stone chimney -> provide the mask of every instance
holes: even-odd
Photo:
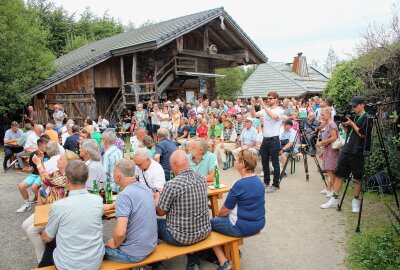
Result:
[[[296,57],[294,57],[292,68],[292,71],[302,77],[309,77],[308,70],[308,68],[306,58],[305,56],[302,56],[302,52],[299,52]]]

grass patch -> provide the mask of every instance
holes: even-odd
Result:
[[[361,223],[361,233],[355,233],[358,216],[348,210],[345,212],[347,220],[348,250],[349,258],[348,262],[349,269],[354,270],[396,270],[400,269],[400,236],[395,230],[391,223],[394,219],[387,206],[388,205],[393,209],[397,209],[394,198],[394,196],[390,196],[378,195],[373,192],[367,192],[364,197],[363,209]],[[349,197],[353,195],[353,190],[350,186],[344,202],[349,202]]]

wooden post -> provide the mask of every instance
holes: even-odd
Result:
[[[135,53],[133,53],[132,64],[132,82],[135,83],[137,82],[136,77],[137,79],[137,54]]]
[[[124,72],[124,63],[123,56],[120,56],[120,66],[121,82],[121,86],[123,87],[125,83]]]
[[[204,27],[203,40],[203,48],[204,52],[208,52],[207,51],[209,44],[208,26],[206,26]]]
[[[177,45],[177,49],[178,53],[182,52],[183,50],[183,36],[181,36],[177,38],[176,41]]]

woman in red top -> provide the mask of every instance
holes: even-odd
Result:
[[[208,131],[207,120],[208,119],[203,118],[201,121],[201,125],[199,125],[196,131],[196,136],[200,138],[207,138]]]

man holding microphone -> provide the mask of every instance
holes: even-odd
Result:
[[[283,109],[277,105],[279,96],[277,92],[273,91],[268,93],[267,98],[268,100],[266,104],[261,97],[258,100],[261,106],[261,110],[257,112],[255,110],[256,98],[251,98],[251,110],[250,112],[252,117],[259,117],[263,119],[263,139],[260,147],[264,176],[264,182],[267,187],[266,192],[273,192],[279,188],[279,174],[280,176],[279,159],[280,143],[279,138],[281,125],[282,123]],[[269,161],[271,155],[272,164],[274,169],[274,175],[272,187],[269,187],[270,182]]]

